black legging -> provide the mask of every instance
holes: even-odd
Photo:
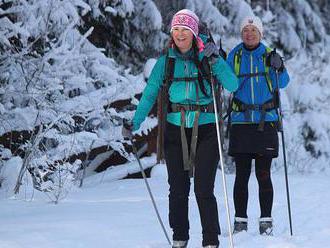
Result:
[[[258,182],[259,188],[259,201],[261,214],[260,217],[271,217],[271,214],[273,202],[273,188],[271,178],[270,168],[271,168],[272,157],[252,154],[239,154],[234,157],[236,166],[236,175],[234,187],[234,193],[235,215],[237,217],[247,218],[248,189],[248,183],[251,172],[252,159],[255,159],[255,171]]]
[[[214,193],[214,185],[217,166],[219,159],[219,155],[215,124],[206,124],[199,126],[195,163],[194,190],[199,210],[202,227],[203,237],[203,246],[219,244],[218,237],[220,233],[220,228],[218,218],[218,212],[216,199]],[[170,188],[169,199],[169,219],[170,225],[173,230],[173,240],[189,240],[188,202],[190,187],[190,179],[187,171],[184,170],[183,163],[180,133],[180,127],[167,123],[165,135],[165,155],[168,173],[168,180]],[[190,145],[192,128],[185,128],[186,132],[188,144]]]

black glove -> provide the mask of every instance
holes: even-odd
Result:
[[[212,42],[208,42],[205,44],[204,51],[204,55],[209,58],[213,56],[214,57],[219,57],[219,51],[216,45]]]
[[[278,71],[281,72],[284,70],[284,63],[282,57],[274,50],[268,54],[268,55],[266,59],[266,65],[272,67],[273,69]]]
[[[122,136],[125,138],[132,138],[133,136],[132,131],[133,133],[133,123],[129,120],[124,119],[123,121]]]

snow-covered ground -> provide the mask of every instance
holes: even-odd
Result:
[[[0,248],[77,248],[129,247],[134,248],[169,247],[158,222],[144,183],[143,179],[115,180],[110,176],[109,170],[103,174],[98,174],[87,178],[82,189],[75,190],[57,205],[48,202],[46,195],[36,192],[32,195],[23,191],[17,198],[10,197],[0,200]],[[330,201],[330,180],[326,174],[309,175],[293,174],[289,176],[294,237],[289,236],[289,227],[283,171],[278,171],[273,174],[273,180],[275,192],[273,212],[275,229],[273,237],[259,236],[257,222],[259,214],[257,184],[255,176],[251,175],[250,185],[249,214],[249,231],[234,236],[235,247],[246,248],[297,248],[330,247],[330,216],[328,212]],[[167,220],[168,208],[168,190],[166,170],[164,165],[157,165],[152,172],[152,176],[149,180],[162,218],[169,233],[171,235]],[[220,247],[229,247],[229,243],[220,170],[218,172],[215,189],[218,202],[222,234],[220,238]],[[201,232],[199,216],[194,194],[191,192],[190,208],[191,239],[188,247],[194,248],[201,247]],[[227,175],[227,181],[231,214],[233,214],[232,188],[234,180],[234,175]]]

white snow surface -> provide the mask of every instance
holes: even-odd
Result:
[[[70,248],[74,247],[85,248],[121,247],[140,248],[170,247],[158,222],[143,179],[136,179],[116,180],[110,172],[106,171],[87,178],[82,188],[76,189],[56,205],[50,203],[46,195],[37,191],[33,192],[23,191],[15,197],[8,195],[0,200],[1,209],[0,214],[1,223],[0,228],[0,248],[33,248],[37,247],[60,248]],[[249,187],[249,203],[248,207],[249,221],[249,232],[234,235],[234,245],[238,248],[298,248],[329,247],[330,239],[330,218],[328,212],[328,207],[330,203],[330,196],[327,190],[330,186],[329,175],[323,174],[310,174],[306,175],[294,173],[289,175],[293,229],[294,236],[290,236],[284,175],[282,169],[273,173],[273,183],[275,192],[273,209],[274,227],[274,236],[270,237],[258,235],[258,225],[259,209],[257,180],[252,172]],[[153,168],[149,182],[155,198],[161,217],[170,236],[171,232],[168,223],[168,192],[167,175],[165,165],[159,164]],[[222,186],[221,171],[218,170],[215,188],[219,211],[219,216],[222,233],[220,237],[220,247],[229,247],[229,241],[225,207]],[[188,247],[201,247],[201,228],[198,210],[194,194],[191,189],[190,200],[190,239]],[[233,204],[232,191],[234,180],[234,175],[226,175],[231,215],[233,215]],[[133,163],[129,163],[116,168],[116,170],[129,171]],[[150,159],[143,159],[144,166],[149,166],[155,161],[152,156]]]

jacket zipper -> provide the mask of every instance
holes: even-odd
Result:
[[[251,86],[251,92],[252,104],[254,104],[254,92],[253,77],[250,78]],[[252,74],[254,72],[253,69],[253,60],[252,53],[250,53],[250,73]],[[254,112],[252,109],[251,113],[252,111],[251,118],[252,122],[254,122]]]
[[[186,83],[186,89],[185,96],[185,100],[189,100],[189,94],[190,86],[189,81],[184,82]],[[186,117],[185,120],[185,127],[188,127],[189,126],[189,122],[190,114],[189,112],[185,112]],[[188,67],[186,62],[185,60],[184,69],[184,75],[189,75]]]

